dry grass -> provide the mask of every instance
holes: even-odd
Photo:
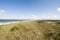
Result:
[[[41,21],[39,20],[37,21],[32,21],[26,22],[22,22],[15,24],[17,23],[13,24],[5,25],[0,26],[0,40],[60,40],[60,23],[56,22],[45,21]]]

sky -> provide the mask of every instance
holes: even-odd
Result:
[[[0,0],[0,19],[60,19],[60,0]]]

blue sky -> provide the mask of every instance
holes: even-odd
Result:
[[[59,19],[60,17],[60,0],[0,0],[0,19]]]

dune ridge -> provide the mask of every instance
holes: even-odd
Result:
[[[23,22],[16,23],[5,25],[0,26],[0,40],[60,40],[60,22],[55,21],[41,20],[33,20],[35,21],[31,20],[33,21],[21,21]]]

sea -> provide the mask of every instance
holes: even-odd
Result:
[[[10,24],[13,23],[17,23],[23,21],[25,22],[32,19],[0,19],[0,25]]]
[[[16,23],[21,21],[25,21],[26,20],[18,19],[0,19],[0,25],[3,25],[12,23]]]

